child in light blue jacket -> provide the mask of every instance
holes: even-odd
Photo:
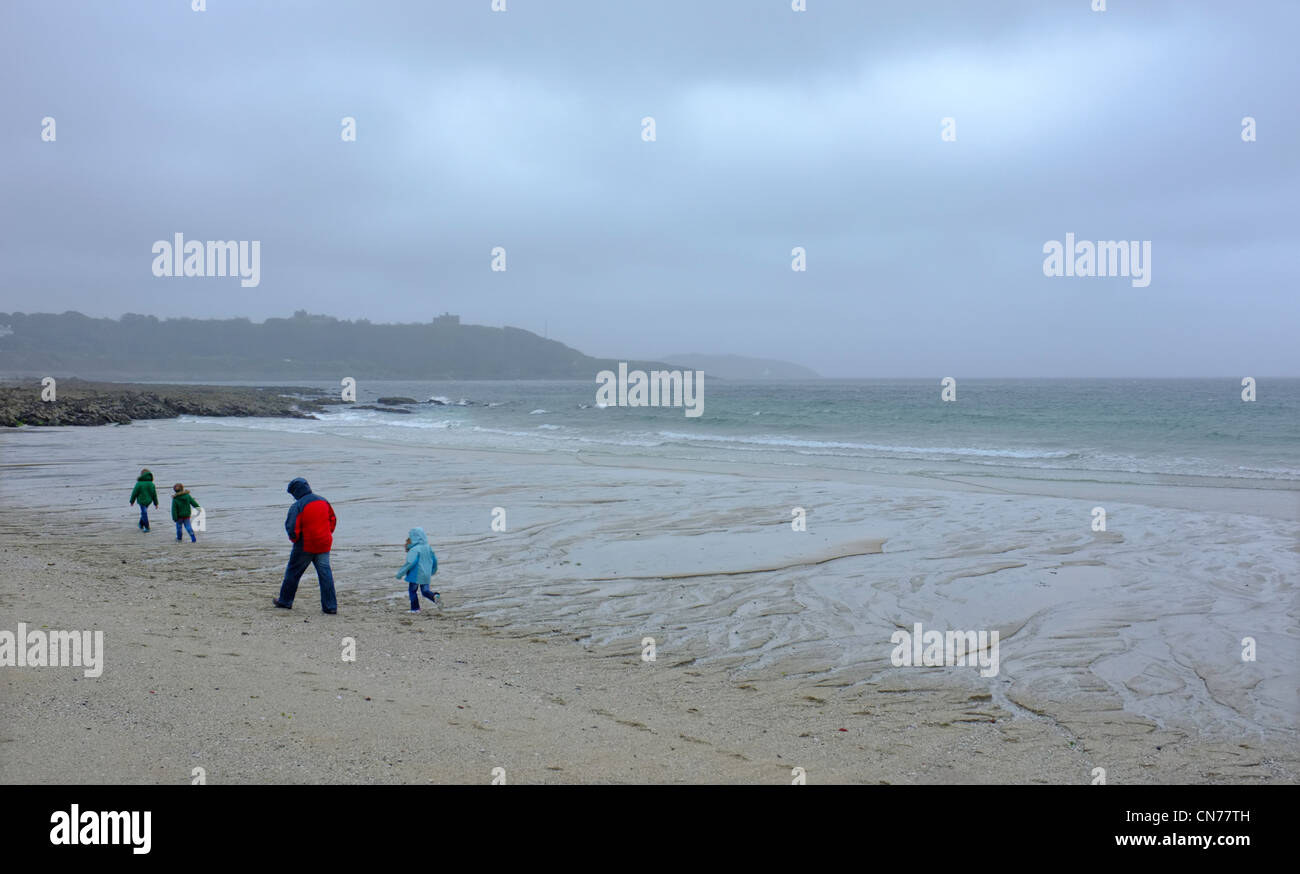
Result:
[[[410,529],[406,545],[407,550],[405,563],[396,575],[397,579],[405,579],[408,583],[408,590],[412,613],[420,612],[419,593],[423,595],[435,604],[440,604],[440,594],[430,590],[431,576],[437,572],[437,561],[436,556],[428,543],[424,528],[415,527]]]

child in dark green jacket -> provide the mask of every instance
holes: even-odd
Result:
[[[176,538],[178,542],[182,540],[182,526],[189,534],[192,542],[196,542],[196,538],[190,523],[191,509],[201,507],[180,482],[173,486],[174,491],[171,508],[171,516],[176,525]]]
[[[150,528],[147,510],[148,505],[159,506],[156,490],[153,481],[153,474],[146,468],[141,471],[131,494],[129,504],[139,504],[140,516],[138,527],[143,531],[148,532]]]

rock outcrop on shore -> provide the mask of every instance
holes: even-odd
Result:
[[[55,401],[42,401],[42,386],[39,380],[0,384],[0,427],[35,426],[126,424],[134,420],[175,418],[181,415],[310,418],[329,401],[321,391],[300,388],[193,385],[162,385],[103,383],[61,378],[55,386]]]

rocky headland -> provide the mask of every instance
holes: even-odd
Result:
[[[58,380],[54,387],[53,400],[44,400],[50,394],[37,379],[0,383],[0,427],[125,424],[137,419],[167,419],[182,415],[311,418],[327,404],[338,402],[318,390],[302,388],[195,385],[164,385],[96,382],[68,378]]]

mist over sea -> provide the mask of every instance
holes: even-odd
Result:
[[[436,398],[444,403],[409,405],[409,415],[339,406],[316,421],[223,419],[229,427],[331,433],[374,440],[461,448],[729,460],[763,464],[832,466],[877,472],[1141,483],[1186,477],[1203,486],[1230,486],[1247,479],[1253,487],[1300,482],[1300,379],[1258,379],[1256,402],[1242,401],[1240,379],[1023,380],[1019,379],[958,379],[956,402],[941,402],[939,380],[821,380],[802,382],[737,382],[705,378],[703,416],[691,418],[679,407],[597,407],[594,381],[369,381],[358,377],[357,405],[372,404],[380,397]],[[319,382],[306,385],[335,391],[335,383]]]

